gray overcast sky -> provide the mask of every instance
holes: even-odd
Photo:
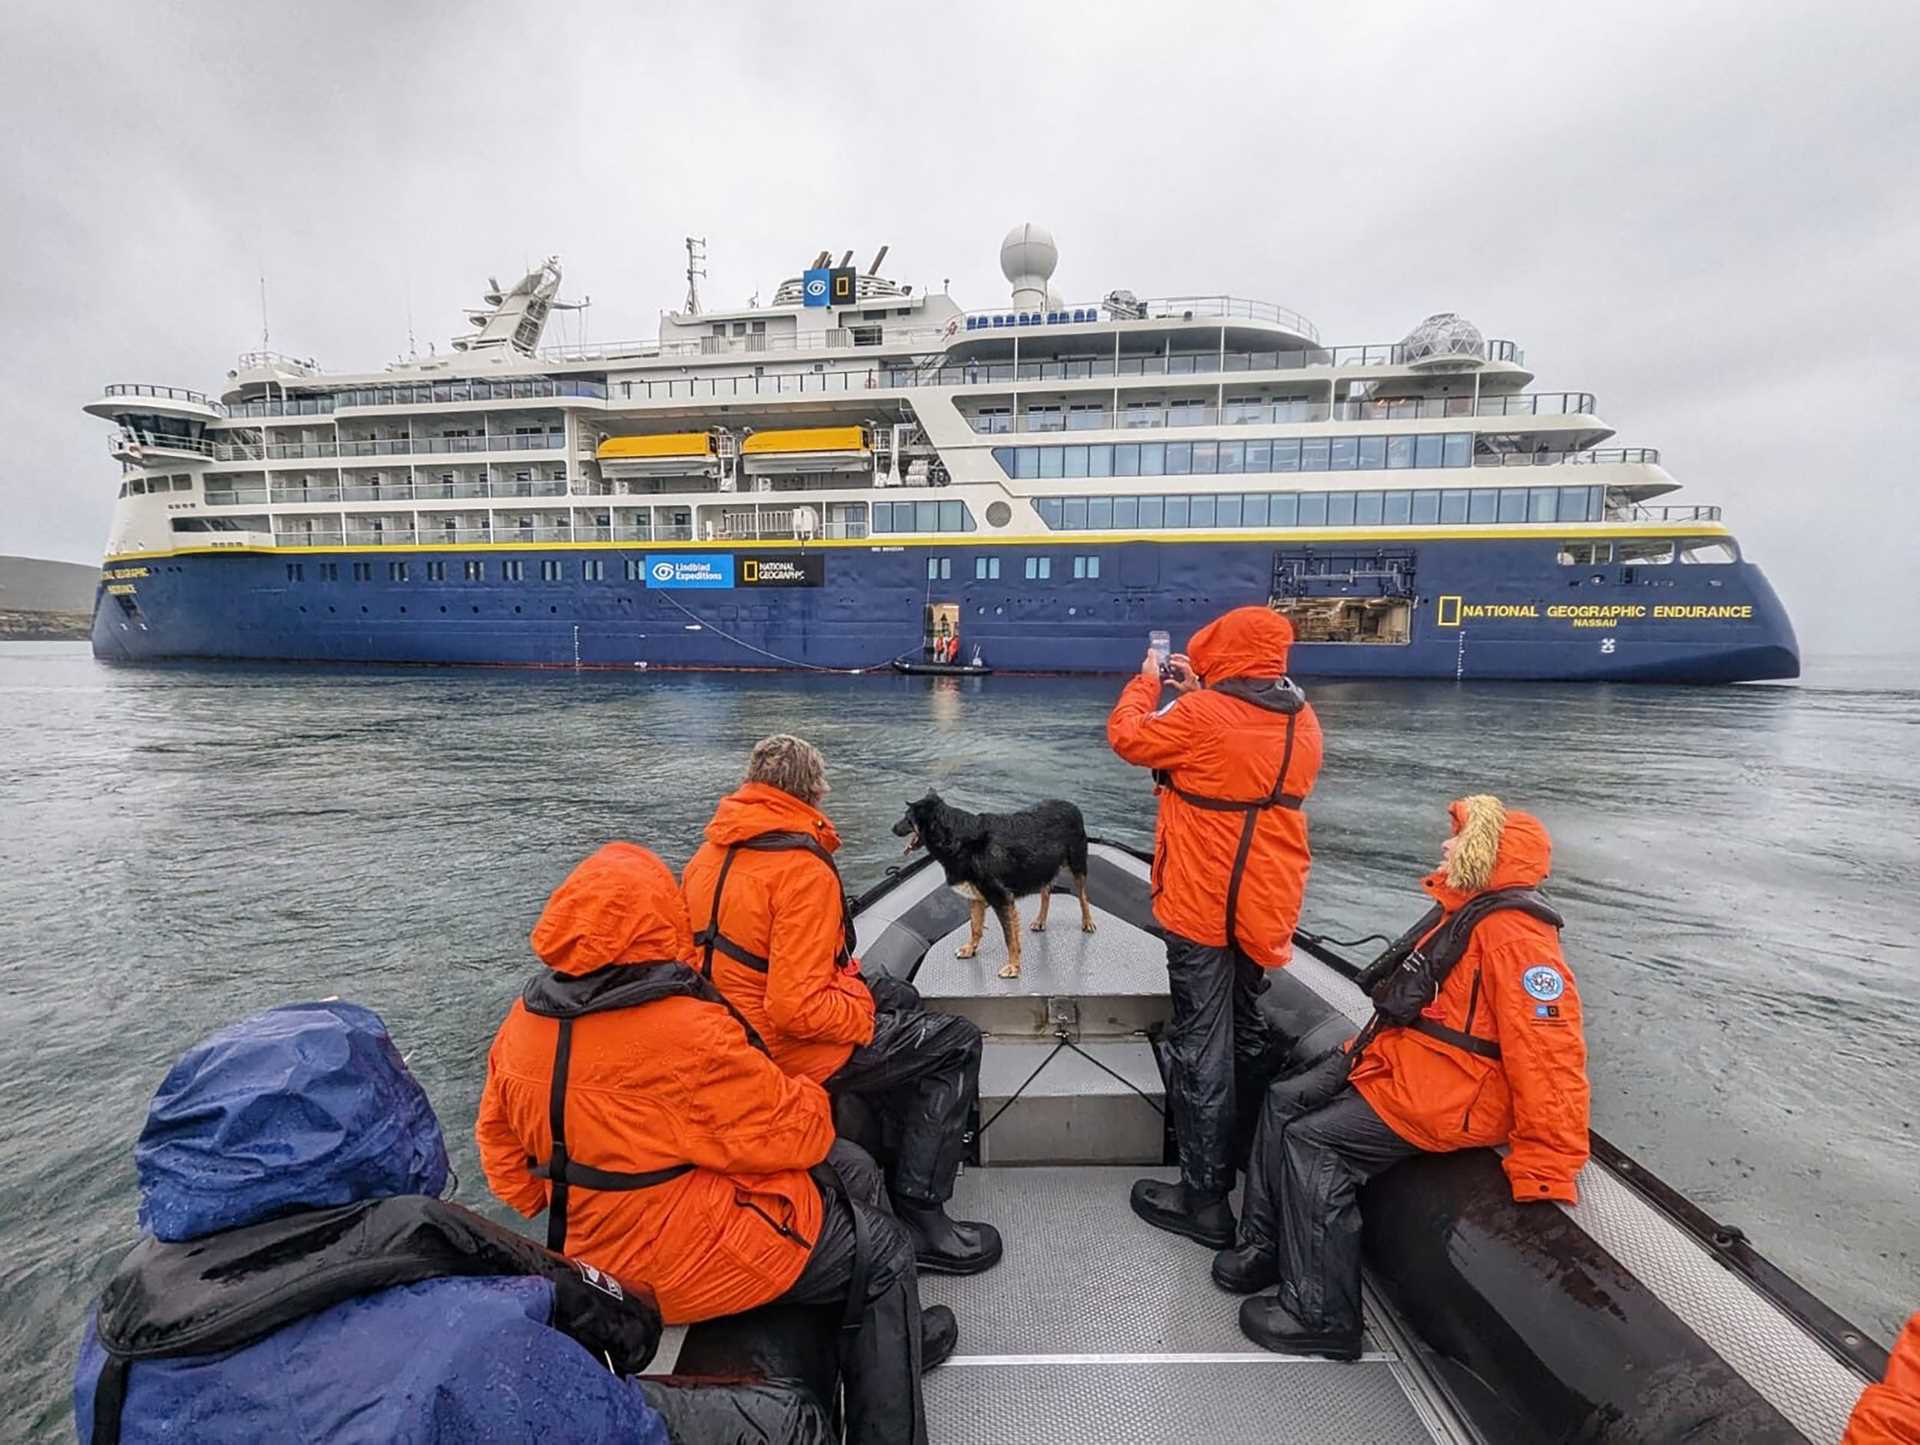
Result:
[[[260,341],[258,274],[266,270],[273,346],[339,369],[375,369],[405,350],[408,302],[422,344],[454,335],[486,277],[558,252],[570,295],[592,294],[591,337],[647,337],[683,294],[682,236],[708,236],[713,302],[763,295],[820,249],[893,247],[887,270],[980,307],[1003,300],[997,241],[1023,218],[1053,227],[1062,252],[1056,283],[1069,298],[1218,291],[1285,302],[1314,317],[1329,344],[1394,341],[1430,311],[1455,310],[1525,347],[1542,389],[1592,390],[1623,444],[1658,445],[1689,501],[1715,502],[1781,590],[1810,652],[1908,648],[1916,594],[1920,207],[1920,5],[1889,4],[831,5],[96,4],[9,0],[0,19],[0,272],[7,344],[0,356],[0,412],[12,448],[0,478],[0,551],[96,560],[117,481],[103,425],[78,411],[109,380],[218,388],[236,353]]]

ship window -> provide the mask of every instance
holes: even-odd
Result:
[[[1398,469],[1410,467],[1414,464],[1414,438],[1410,436],[1392,436],[1387,439],[1386,464],[1389,469]]]
[[[1363,470],[1376,470],[1385,468],[1386,443],[1387,439],[1382,435],[1356,438],[1357,450],[1357,468]]]
[[[1063,449],[1055,447],[1039,448],[1040,458],[1038,476],[1043,479],[1061,478],[1064,474],[1064,462]]]
[[[1064,453],[1064,476],[1068,478],[1085,479],[1088,475],[1088,448],[1084,446],[1071,446],[1062,449]]]
[[[1415,466],[1421,468],[1436,468],[1442,465],[1445,438],[1440,434],[1423,434],[1416,438]]]
[[[1296,439],[1276,440],[1272,443],[1272,471],[1277,472],[1293,472],[1300,470],[1300,442],[1297,438]]]
[[[1411,493],[1411,521],[1417,525],[1435,524],[1440,519],[1441,492],[1435,490],[1422,490]],[[1391,498],[1397,494],[1389,493],[1389,509],[1390,515],[1392,506]]]
[[[426,565],[427,578],[431,581],[442,582],[446,581],[446,564],[442,561],[429,561]]]
[[[1558,488],[1543,487],[1529,489],[1527,520],[1534,522],[1549,522],[1560,520],[1557,509],[1559,497]],[[1575,520],[1570,516],[1563,520]]]
[[[1411,518],[1412,493],[1401,491],[1392,491],[1384,494],[1382,521],[1388,525],[1406,525]]]
[[[1328,497],[1326,493],[1304,493],[1299,495],[1299,526],[1323,526],[1327,524]]]
[[[1590,488],[1584,487],[1564,487],[1559,489],[1558,521],[1582,521],[1599,520],[1588,513]]]
[[[1469,521],[1469,491],[1462,489],[1451,489],[1439,493],[1439,520],[1442,524],[1451,525],[1461,524]]]
[[[1074,578],[1084,580],[1098,580],[1101,574],[1099,554],[1079,556],[1074,557]]]
[[[187,491],[191,489],[191,477],[187,475],[174,475],[171,479],[171,489],[176,492]]]
[[[1123,477],[1139,476],[1140,472],[1140,447],[1136,444],[1116,444],[1114,450],[1113,475]]]
[[[1117,496],[1112,499],[1112,527],[1124,529],[1133,529],[1138,527],[1140,520],[1139,498],[1135,496]]]
[[[404,583],[409,581],[409,567],[408,563],[401,561],[389,563],[388,573],[390,581]]]
[[[1499,516],[1500,494],[1496,489],[1486,488],[1476,488],[1471,491],[1469,511],[1467,521],[1476,524],[1495,522]]]
[[[1283,493],[1270,495],[1270,506],[1269,525],[1276,527],[1292,527],[1299,524],[1299,493]]]
[[[582,563],[582,572],[583,580],[592,581],[605,581],[605,564],[603,559],[588,559]]]
[[[1021,479],[1033,479],[1039,477],[1040,449],[1036,447],[1021,447],[1016,450],[1017,465],[1016,476]]]
[[[1237,494],[1221,494],[1216,499],[1216,525],[1223,527],[1236,527],[1241,525],[1241,496]]]
[[[950,580],[952,575],[951,566],[951,557],[943,556],[941,557],[928,557],[927,562],[927,580]]]
[[[485,581],[485,562],[480,560],[469,560],[464,563],[464,579],[469,582]]]
[[[1380,525],[1383,520],[1383,494],[1369,491],[1354,494],[1355,508],[1354,521],[1360,525]],[[1399,493],[1398,496],[1404,497],[1406,493]]]
[[[543,581],[558,581],[564,579],[564,563],[556,559],[546,559],[541,562],[541,575]]]
[[[1046,556],[1028,556],[1025,560],[1025,576],[1027,580],[1050,580],[1051,566],[1051,558]]]
[[[1727,565],[1737,561],[1737,554],[1731,541],[1724,539],[1701,538],[1697,539],[1683,539],[1678,545],[1679,561],[1683,564]]]
[[[1271,442],[1245,442],[1245,456],[1244,471],[1252,473],[1261,473],[1270,470],[1272,465],[1272,446]]]
[[[1214,442],[1197,442],[1192,444],[1192,472],[1197,475],[1212,475],[1218,471],[1218,444]]]
[[[1144,528],[1155,529],[1164,526],[1164,498],[1160,496],[1143,496],[1138,499],[1139,515],[1139,525]]]
[[[288,581],[304,581],[304,570],[302,564],[290,563],[285,566]]]
[[[354,562],[352,566],[353,581],[363,582],[372,580],[372,564],[367,562]]]
[[[1051,528],[1058,528],[1061,520],[1061,503],[1059,498],[1040,498],[1033,503],[1036,511],[1046,525]]]
[[[1189,507],[1189,525],[1196,527],[1213,527],[1216,522],[1216,497],[1210,494],[1194,496],[1188,499]]]
[[[524,570],[523,561],[516,559],[512,559],[501,562],[501,574],[504,581],[521,581],[524,577]]]
[[[123,498],[129,495],[130,482],[123,482],[118,491],[118,495]]]
[[[1672,562],[1674,547],[1672,542],[1667,540],[1638,540],[1619,542],[1617,550],[1617,560],[1628,565],[1665,565]]]
[[[1569,541],[1561,544],[1558,555],[1558,563],[1563,566],[1583,566],[1604,565],[1612,560],[1612,542]]]
[[[1317,472],[1329,470],[1330,438],[1321,438],[1302,438],[1300,452],[1300,470]]]
[[[1189,526],[1189,497],[1182,495],[1165,497],[1165,525],[1170,528],[1177,528]]]
[[[1142,443],[1140,447],[1140,465],[1139,474],[1143,476],[1158,476],[1167,474],[1167,449],[1164,443]]]
[[[1456,432],[1446,434],[1444,440],[1444,465],[1448,467],[1462,467],[1472,465],[1472,433]],[[1424,461],[1420,465],[1428,465]]]
[[[1498,491],[1498,520],[1503,523],[1523,522],[1527,520],[1528,493],[1525,488],[1503,488]]]
[[[624,575],[627,582],[644,580],[644,563],[637,559],[627,559],[624,564]]]
[[[1329,495],[1326,520],[1329,526],[1352,526],[1356,519],[1356,508],[1357,494],[1349,492],[1336,492]]]
[[[1242,500],[1242,524],[1251,527],[1260,527],[1268,525],[1268,515],[1269,499],[1266,493],[1246,494]]]
[[[975,525],[970,512],[964,503],[959,501],[944,501],[939,504],[939,528],[943,531],[975,531]]]
[[[338,567],[336,563],[320,563],[319,568],[319,579],[325,581],[338,581]]]
[[[998,580],[1001,575],[1001,559],[997,556],[991,557],[975,557],[975,580]]]
[[[1330,454],[1329,469],[1336,471],[1354,470],[1358,454],[1358,439],[1353,437],[1336,437],[1330,439]]]
[[[147,490],[146,480],[142,478],[131,479],[128,485],[132,495],[145,495]]]
[[[1063,498],[1062,518],[1064,526],[1069,529],[1080,530],[1087,526],[1087,500],[1083,497]]]

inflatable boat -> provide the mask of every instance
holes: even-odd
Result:
[[[1098,930],[1082,934],[1070,908],[1026,942],[1022,978],[997,979],[1004,949],[994,931],[973,960],[955,958],[969,910],[927,858],[896,871],[855,904],[862,967],[912,980],[930,1006],[965,1013],[986,1031],[978,1121],[953,1212],[995,1222],[1007,1241],[1003,1264],[972,1279],[924,1278],[923,1300],[950,1304],[961,1319],[959,1354],[928,1378],[929,1430],[940,1445],[1060,1445],[1064,1442],[1696,1442],[1838,1442],[1860,1390],[1885,1368],[1886,1352],[1762,1257],[1735,1229],[1717,1223],[1598,1135],[1574,1206],[1514,1204],[1493,1151],[1413,1158],[1381,1175],[1364,1192],[1366,1348],[1358,1364],[1265,1353],[1239,1334],[1236,1300],[1210,1283],[1206,1250],[1142,1224],[1128,1210],[1129,1182],[1147,1172],[1175,1178],[1154,1041],[1169,1015],[1162,944],[1150,912],[1146,859],[1125,847],[1095,842],[1088,884]],[[1354,1031],[1370,1014],[1350,961],[1313,934],[1299,934],[1295,962],[1275,976],[1263,1003],[1294,1058],[1309,1059]],[[728,1366],[728,1349],[695,1340],[709,1370]]]

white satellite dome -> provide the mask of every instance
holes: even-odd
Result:
[[[1003,274],[1013,288],[1013,305],[1033,309],[1043,309],[1048,303],[1048,282],[1058,264],[1058,250],[1052,234],[1045,228],[1029,222],[1017,225],[1008,232],[1000,247],[1000,261]]]
[[[1411,331],[1401,344],[1406,365],[1480,362],[1485,356],[1484,336],[1474,324],[1456,313],[1447,312],[1430,315]]]

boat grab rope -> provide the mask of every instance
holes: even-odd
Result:
[[[1393,941],[1386,936],[1375,933],[1352,939],[1339,939],[1326,934],[1316,934],[1304,929],[1296,929],[1297,936],[1309,943],[1317,945],[1347,948],[1356,947],[1370,942],[1389,943]]]
[[[1069,1050],[1109,1075],[1135,1094],[1160,1116],[1165,1117],[1165,1109],[1134,1083],[1068,1039],[1060,1038],[1046,1056],[1027,1078],[974,1133],[975,1140],[980,1139],[1017,1100],[1063,1049]]]

